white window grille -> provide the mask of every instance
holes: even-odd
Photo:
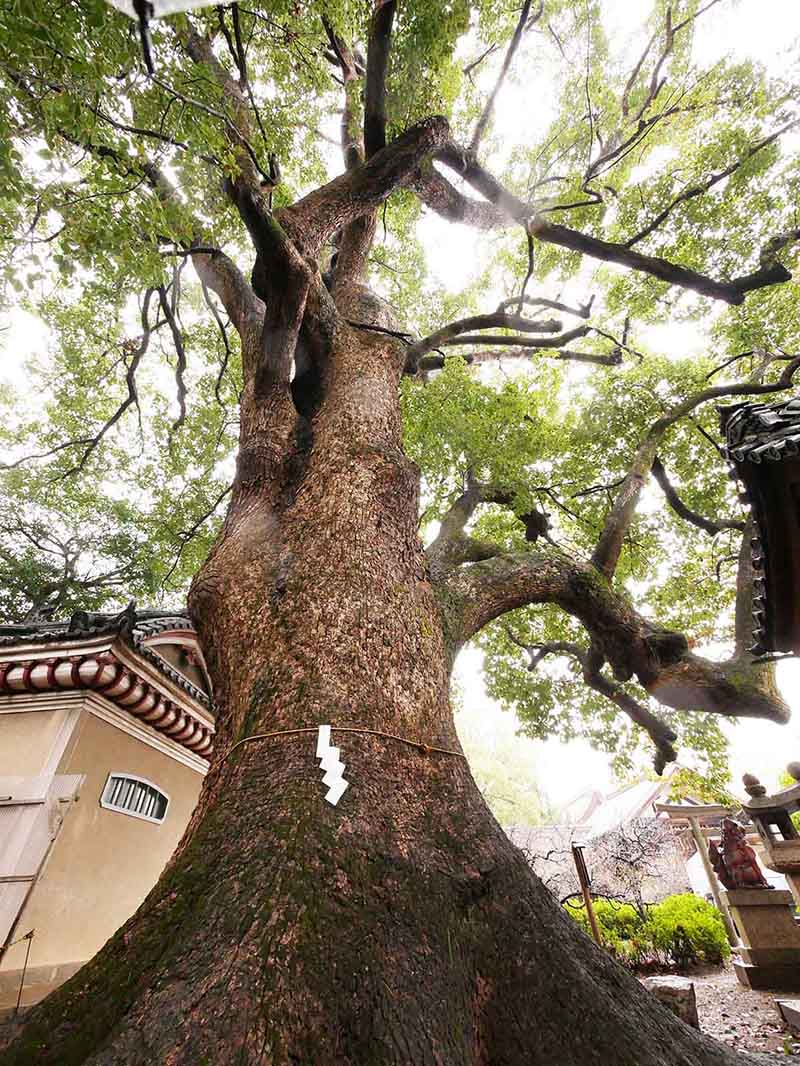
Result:
[[[169,797],[149,781],[133,774],[110,773],[100,799],[100,805],[104,808],[156,823],[163,823],[169,803]]]

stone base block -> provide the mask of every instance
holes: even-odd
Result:
[[[653,993],[660,1001],[665,1006],[685,1022],[699,1029],[699,1023],[694,984],[689,979],[675,976],[656,976],[646,978],[642,981],[643,985]]]
[[[777,963],[765,965],[756,965],[735,961],[734,968],[738,980],[741,985],[752,990],[765,991],[785,991],[800,992],[800,964],[783,964]]]
[[[800,927],[794,918],[794,900],[790,892],[778,890],[752,889],[729,891],[723,894],[730,908],[732,916],[743,945],[749,949],[795,949],[800,951]]]
[[[800,1001],[796,1000],[779,1000],[774,1001],[780,1015],[789,1028],[796,1034],[800,1033]]]
[[[794,906],[794,901],[791,892],[785,890],[773,889],[751,888],[753,889],[742,889],[726,890],[724,894],[730,907],[741,906]]]
[[[794,947],[770,947],[758,948],[738,947],[736,950],[743,963],[758,966],[768,966],[773,965],[794,966],[800,969],[800,948]]]

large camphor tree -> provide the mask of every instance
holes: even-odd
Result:
[[[791,275],[798,177],[788,146],[798,118],[789,74],[723,58],[703,67],[692,42],[729,15],[728,0],[656,2],[638,15],[629,63],[613,43],[628,5],[567,0],[504,6],[492,0],[234,3],[153,23],[155,74],[145,72],[134,24],[96,0],[33,0],[3,6],[0,51],[3,243],[6,289],[49,325],[53,350],[24,415],[3,417],[8,453],[2,563],[29,601],[29,617],[126,586],[152,591],[195,571],[188,598],[215,685],[217,750],[196,811],[176,854],[139,910],[88,965],[24,1019],[3,1064],[314,1064],[708,1066],[745,1060],[673,1019],[562,914],[483,803],[453,729],[448,679],[458,650],[480,634],[487,647],[490,685],[524,710],[532,734],[578,730],[619,751],[644,734],[655,744],[658,767],[675,758],[675,743],[720,748],[713,716],[787,718],[769,666],[748,655],[749,531],[719,454],[712,400],[787,395],[797,363]],[[424,272],[425,231],[440,220],[481,233],[482,261],[458,296]],[[332,722],[350,786],[337,806],[325,804],[313,731]],[[69,559],[69,524],[92,523],[103,525],[94,549],[101,589]],[[56,558],[51,582],[15,572],[13,543],[30,553],[38,542]],[[731,657],[716,662],[693,651],[682,628],[703,643],[734,637]],[[697,330],[711,355],[668,350],[670,321],[681,344]],[[238,448],[232,485],[225,466],[235,436]]]

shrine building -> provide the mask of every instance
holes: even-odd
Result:
[[[800,396],[787,401],[770,404],[748,402],[719,408],[721,428],[726,437],[726,453],[733,475],[744,488],[739,499],[750,506],[755,525],[755,535],[752,539],[753,603],[753,655],[757,657],[779,653],[800,653]]]
[[[213,744],[214,724],[209,681],[195,631],[184,612],[135,611],[132,606],[118,615],[76,613],[70,621],[0,627],[0,1014],[38,1001],[79,969],[133,913],[155,883],[181,837],[197,801]]]

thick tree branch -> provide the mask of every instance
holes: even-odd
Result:
[[[443,368],[446,358],[440,348],[451,346],[492,344],[509,346],[509,350],[499,350],[487,349],[483,351],[461,353],[461,357],[469,364],[479,364],[506,358],[528,358],[540,351],[546,351],[554,359],[606,366],[617,366],[621,364],[624,351],[642,358],[637,352],[626,344],[624,339],[619,339],[596,327],[580,326],[551,338],[527,337],[519,335],[485,334],[461,334],[440,339],[434,344],[430,344],[432,337],[438,337],[451,327],[444,327],[442,331],[412,345],[409,349],[405,370],[406,374],[423,373]],[[584,352],[562,346],[594,332],[613,343],[612,351],[600,352]],[[417,356],[415,350],[423,348],[437,348],[438,354]],[[573,310],[559,305],[570,313],[578,313]]]
[[[218,296],[227,314],[240,336],[244,333],[250,323],[259,319],[263,313],[263,302],[256,297],[250,284],[233,261],[221,251],[209,253],[189,248],[195,270],[203,283]]]
[[[313,275],[312,269],[271,213],[260,190],[254,192],[246,183],[233,186],[232,193],[256,249],[257,257],[254,278],[257,289],[267,297],[261,331],[260,354],[256,364],[251,366],[245,361],[245,376],[253,375],[255,401],[263,400],[275,386],[288,384],[295,351]]]
[[[332,180],[281,211],[279,215],[280,222],[295,244],[308,258],[317,259],[324,243],[335,232],[365,213],[377,207],[399,186],[405,182],[423,159],[447,140],[449,132],[447,120],[440,116],[434,116],[418,123],[376,153],[362,165]]]
[[[396,11],[396,0],[374,0],[375,5],[370,24],[367,58],[364,109],[364,141],[365,153],[367,160],[386,146],[386,80],[391,42],[392,27]]]
[[[450,222],[464,224],[480,230],[489,231],[510,225],[513,221],[507,213],[489,201],[476,199],[466,196],[451,183],[447,178],[434,168],[432,161],[428,159],[422,161],[412,173],[406,183],[419,197],[425,205]]]
[[[351,172],[364,163],[365,156],[361,100],[362,94],[357,84],[364,73],[363,61],[337,33],[326,15],[322,19],[336,61],[341,71],[344,96],[341,124],[341,141],[345,170]],[[331,261],[330,271],[332,292],[339,293],[365,274],[375,229],[375,210],[362,214],[350,222],[336,235],[337,251]],[[373,91],[377,89],[373,70]],[[369,78],[369,59],[366,73]],[[388,39],[385,43],[388,50]]]
[[[655,456],[651,470],[654,478],[662,490],[671,508],[682,518],[696,527],[713,536],[724,530],[743,530],[745,525],[742,521],[727,519],[721,519],[713,520],[706,518],[690,508],[681,500],[676,490],[672,484],[659,457]]]
[[[476,365],[510,359],[531,359],[541,351],[550,358],[558,360],[605,366],[619,366],[623,360],[618,349],[606,353],[582,352],[567,348],[554,348],[547,344],[536,344],[517,337],[512,338],[494,337],[493,343],[513,342],[514,347],[461,353],[460,357],[469,365]],[[417,370],[423,374],[443,367],[447,357],[443,354],[424,356],[417,365]],[[447,344],[470,343],[485,343],[493,338],[485,335],[481,336],[460,338]],[[530,343],[530,347],[524,347],[523,343]]]
[[[494,557],[500,550],[495,544],[477,540],[466,535],[465,528],[479,504],[490,503],[512,508],[514,501],[514,494],[497,486],[481,483],[469,474],[466,488],[454,501],[441,521],[439,533],[425,551],[432,579],[437,582],[463,563],[477,561]],[[541,537],[548,539],[549,520],[545,513],[535,509],[517,516],[525,527],[527,540],[534,543]]]
[[[643,254],[628,248],[622,244],[610,242],[590,236],[560,224],[549,222],[539,215],[530,222],[530,231],[537,239],[576,251],[605,262],[611,262],[652,276],[660,280],[736,306],[743,302],[745,291],[789,279],[790,275],[783,269],[760,273],[758,282],[753,275],[729,282],[719,282],[695,271],[658,257]],[[746,282],[747,288],[742,287]]]
[[[435,153],[434,158],[451,168],[486,198],[488,204],[467,198],[431,168],[417,168],[409,183],[425,203],[452,221],[462,221],[487,229],[514,223],[526,223],[530,234],[536,239],[647,274],[667,283],[734,305],[742,304],[747,292],[790,280],[792,274],[778,261],[778,254],[787,244],[800,238],[792,231],[776,236],[762,251],[759,270],[730,281],[718,281],[698,272],[662,258],[637,252],[623,243],[610,242],[549,221],[530,204],[525,203],[507,190],[463,149],[450,142]]]
[[[535,551],[500,554],[484,561],[462,566],[438,583],[453,653],[489,622],[518,607],[545,603],[557,605],[583,624],[599,662],[608,661],[616,680],[625,682],[634,677],[661,703],[674,709],[701,711],[735,717],[759,717],[785,723],[790,712],[761,665],[741,658],[717,664],[690,652],[685,636],[662,628],[636,612],[625,596],[615,592],[608,581],[589,563],[569,557],[555,549],[546,553]]]
[[[588,320],[590,316],[595,297],[591,296],[587,303],[576,308],[559,301],[536,297],[524,296],[514,297],[501,301],[497,308],[497,312],[504,312],[513,307],[518,309],[517,314],[521,313],[520,305],[558,310],[570,315]]]
[[[558,333],[562,328],[562,324],[556,320],[529,319],[519,314],[509,314],[504,311],[498,311],[493,313],[473,316],[450,323],[410,347],[408,352],[407,365],[414,366],[424,353],[443,345],[462,343],[476,343],[472,338],[468,339],[459,336],[473,330],[481,330],[495,327],[518,330],[523,333]],[[518,337],[509,337],[499,343],[518,343]],[[564,343],[563,338],[568,335],[564,334],[559,337],[559,344]],[[482,339],[478,338],[477,343],[482,343]],[[587,328],[581,327],[585,332]]]

